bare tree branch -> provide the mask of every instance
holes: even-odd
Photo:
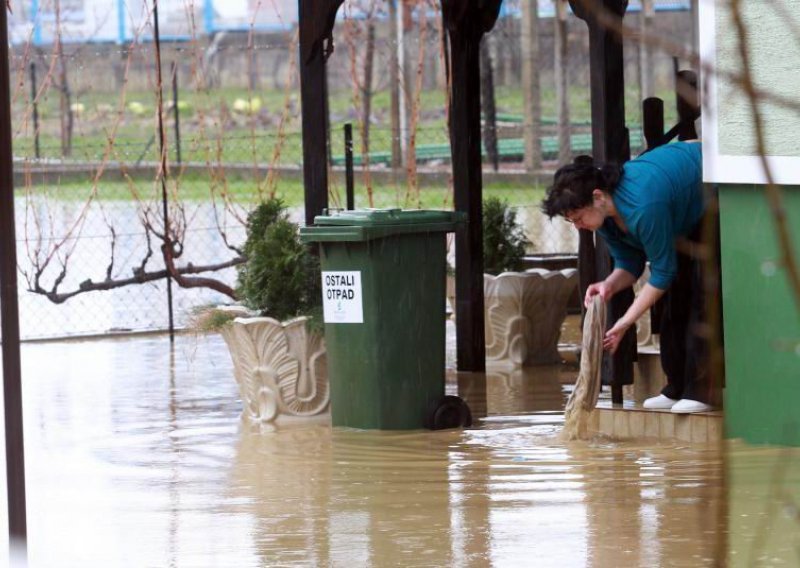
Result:
[[[43,295],[53,303],[60,304],[79,294],[94,291],[106,291],[134,284],[140,284],[165,279],[168,273],[167,269],[150,272],[135,268],[132,277],[126,278],[108,279],[96,282],[88,279],[81,283],[78,288],[69,292],[57,292],[57,285],[48,290],[41,287],[35,279],[33,286],[27,289],[31,292]],[[180,276],[186,274],[197,274],[222,270],[222,269],[234,267],[244,262],[244,257],[238,257],[224,262],[208,265],[200,265],[196,266],[190,263],[185,266],[171,269],[168,274],[176,274]],[[235,294],[232,289],[226,286],[212,287],[216,280],[203,278],[191,279],[197,282],[207,282],[206,286],[235,299]]]

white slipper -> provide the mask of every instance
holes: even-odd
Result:
[[[674,405],[679,402],[678,400],[669,398],[664,395],[660,394],[658,396],[646,399],[643,404],[644,409],[667,410],[672,409]]]
[[[675,404],[675,405],[671,407],[671,412],[680,414],[689,413],[707,412],[713,410],[712,406],[708,404],[693,400],[687,399],[682,399]]]

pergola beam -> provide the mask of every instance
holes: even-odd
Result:
[[[306,225],[312,225],[315,217],[328,207],[328,135],[326,61],[333,50],[332,32],[337,12],[344,0],[298,0],[300,55],[300,77],[302,116],[303,171],[305,203],[305,217]]]

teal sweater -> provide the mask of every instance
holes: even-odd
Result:
[[[688,235],[701,219],[704,211],[702,176],[701,143],[678,142],[657,148],[625,164],[621,178],[612,195],[613,202],[627,229],[624,233],[609,216],[598,231],[607,243],[616,268],[622,268],[638,278],[643,272],[646,260],[650,262],[650,285],[663,290],[667,289],[677,273],[677,260],[675,242],[678,237]]]

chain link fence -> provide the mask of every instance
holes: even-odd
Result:
[[[15,87],[12,93],[21,332],[26,339],[165,329],[169,321],[164,245],[171,241],[175,264],[187,279],[209,278],[216,284],[188,288],[171,283],[176,327],[187,326],[196,307],[231,301],[248,210],[267,196],[281,196],[297,223],[304,219],[299,79],[297,69],[297,32],[288,19],[278,32],[247,28],[204,35],[185,25],[186,37],[163,40],[158,54],[152,41],[152,15],[127,32],[131,41],[123,44],[71,41],[50,29],[45,42],[18,33],[10,64]],[[335,51],[328,62],[330,206],[345,206],[344,124],[353,125],[356,207],[453,208],[447,99],[446,44],[438,12],[423,2],[406,2],[402,15],[391,14],[388,2],[346,2],[334,31]],[[515,206],[530,241],[530,254],[575,254],[578,234],[566,222],[545,220],[537,209],[549,176],[559,163],[559,96],[567,98],[570,155],[591,153],[588,41],[585,24],[569,14],[566,23],[567,93],[557,93],[555,68],[556,30],[550,2],[540,2],[538,81],[540,86],[542,167],[532,172],[524,166],[524,93],[520,71],[522,49],[518,3],[512,2],[485,41],[493,73],[499,160],[495,169],[485,148],[484,197],[497,196]],[[643,93],[640,45],[626,45],[626,107],[634,154],[641,145],[639,106]],[[667,124],[674,120],[673,61],[657,53],[649,60],[655,93],[667,100]],[[656,12],[652,25],[661,32],[691,42],[690,11],[675,2],[672,10]],[[634,11],[625,18],[634,24],[641,14]]]

